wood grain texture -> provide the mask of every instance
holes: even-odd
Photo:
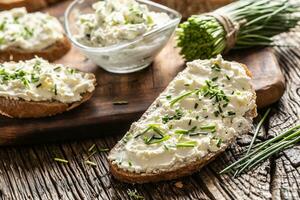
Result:
[[[164,48],[156,58],[152,66],[146,69],[136,73],[121,75],[109,73],[101,69],[83,56],[79,51],[74,48],[65,56],[56,62],[65,64],[65,65],[78,68],[83,71],[95,73],[98,82],[94,96],[90,101],[73,111],[49,118],[20,120],[16,119],[9,119],[0,116],[0,145],[14,144],[19,143],[32,142],[34,137],[36,141],[48,141],[53,139],[87,137],[94,135],[89,127],[97,128],[100,132],[105,127],[115,122],[124,121],[131,122],[139,117],[165,88],[168,84],[185,66],[184,62],[175,47],[175,43],[172,39],[168,45]],[[241,62],[247,65],[253,74],[253,84],[257,93],[257,99],[258,107],[267,106],[277,101],[281,96],[284,91],[284,79],[282,73],[275,57],[270,48],[234,52],[230,54],[227,59]],[[45,10],[51,14],[61,18],[65,9],[70,1],[66,1]],[[69,129],[78,129],[84,127],[88,130],[86,134],[67,134],[62,130]],[[113,102],[123,100],[128,101],[128,105],[114,105]]]

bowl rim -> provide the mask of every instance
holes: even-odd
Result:
[[[156,33],[167,29],[173,26],[177,26],[180,23],[182,16],[180,13],[173,9],[169,8],[166,6],[153,2],[149,0],[136,0],[137,2],[152,6],[168,12],[173,14],[176,18],[172,19],[163,25],[157,27],[132,40],[104,47],[93,47],[84,45],[77,41],[72,34],[70,30],[70,26],[68,18],[71,12],[76,5],[85,1],[86,0],[75,0],[68,6],[64,14],[64,28],[68,38],[70,39],[73,44],[81,49],[92,52],[108,52],[118,50],[124,48],[141,41],[146,37],[150,36]]]

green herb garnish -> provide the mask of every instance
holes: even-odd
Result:
[[[269,114],[271,110],[271,108],[268,108],[267,110],[260,121],[257,126],[253,137],[248,150],[246,154],[250,154],[248,153],[250,152],[253,145],[262,126],[264,122]]]
[[[142,195],[138,194],[137,190],[136,189],[132,190],[128,189],[127,192],[127,193],[131,199],[137,200],[141,200],[145,199]]]
[[[89,165],[97,167],[96,166],[98,165],[96,163],[89,160],[86,160],[85,163]]]
[[[227,115],[228,113],[228,116],[232,116],[236,115],[236,113],[232,111],[228,111]]]
[[[54,160],[61,163],[65,163],[65,164],[69,163],[69,161],[65,159],[59,158],[54,158]]]
[[[126,101],[122,100],[124,101],[115,101],[114,100],[113,105],[126,105],[130,102]]]
[[[196,141],[188,141],[186,142],[181,142],[176,144],[176,147],[195,147],[197,143]]]
[[[180,120],[183,115],[183,112],[181,110],[177,109],[175,110],[175,114],[171,116],[169,115],[168,114],[162,117],[162,122],[165,124],[172,120]]]

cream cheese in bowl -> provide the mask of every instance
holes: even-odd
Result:
[[[94,62],[106,70],[111,72],[122,73],[132,72],[140,70],[150,65],[156,55],[163,47],[167,42],[173,33],[180,20],[180,16],[177,12],[155,3],[149,1],[137,0],[107,0],[101,1],[88,0],[75,2],[71,4],[66,13],[66,29],[69,37],[74,44],[89,58]]]

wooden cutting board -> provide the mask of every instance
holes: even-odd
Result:
[[[172,40],[160,53],[156,58],[152,66],[140,72],[124,75],[112,74],[103,70],[88,60],[74,48],[64,57],[56,63],[62,63],[88,72],[92,72],[96,74],[98,84],[95,94],[91,100],[77,109],[57,116],[39,119],[11,119],[0,116],[0,145],[16,144],[54,140],[83,137],[98,136],[105,134],[107,128],[118,128],[124,124],[127,126],[134,120],[138,119],[141,115],[176,75],[179,71],[183,70],[185,66],[183,61],[174,47]],[[256,49],[245,51],[233,52],[226,58],[244,63],[248,66],[254,77],[253,84],[257,93],[257,102],[260,108],[271,104],[277,101],[283,93],[285,84],[283,76],[277,61],[271,49]],[[68,4],[64,3],[59,7],[54,7],[48,11],[57,16],[62,16],[64,8]],[[114,101],[128,101],[128,105],[114,105]],[[82,130],[83,128],[87,134],[77,134],[77,130]]]

